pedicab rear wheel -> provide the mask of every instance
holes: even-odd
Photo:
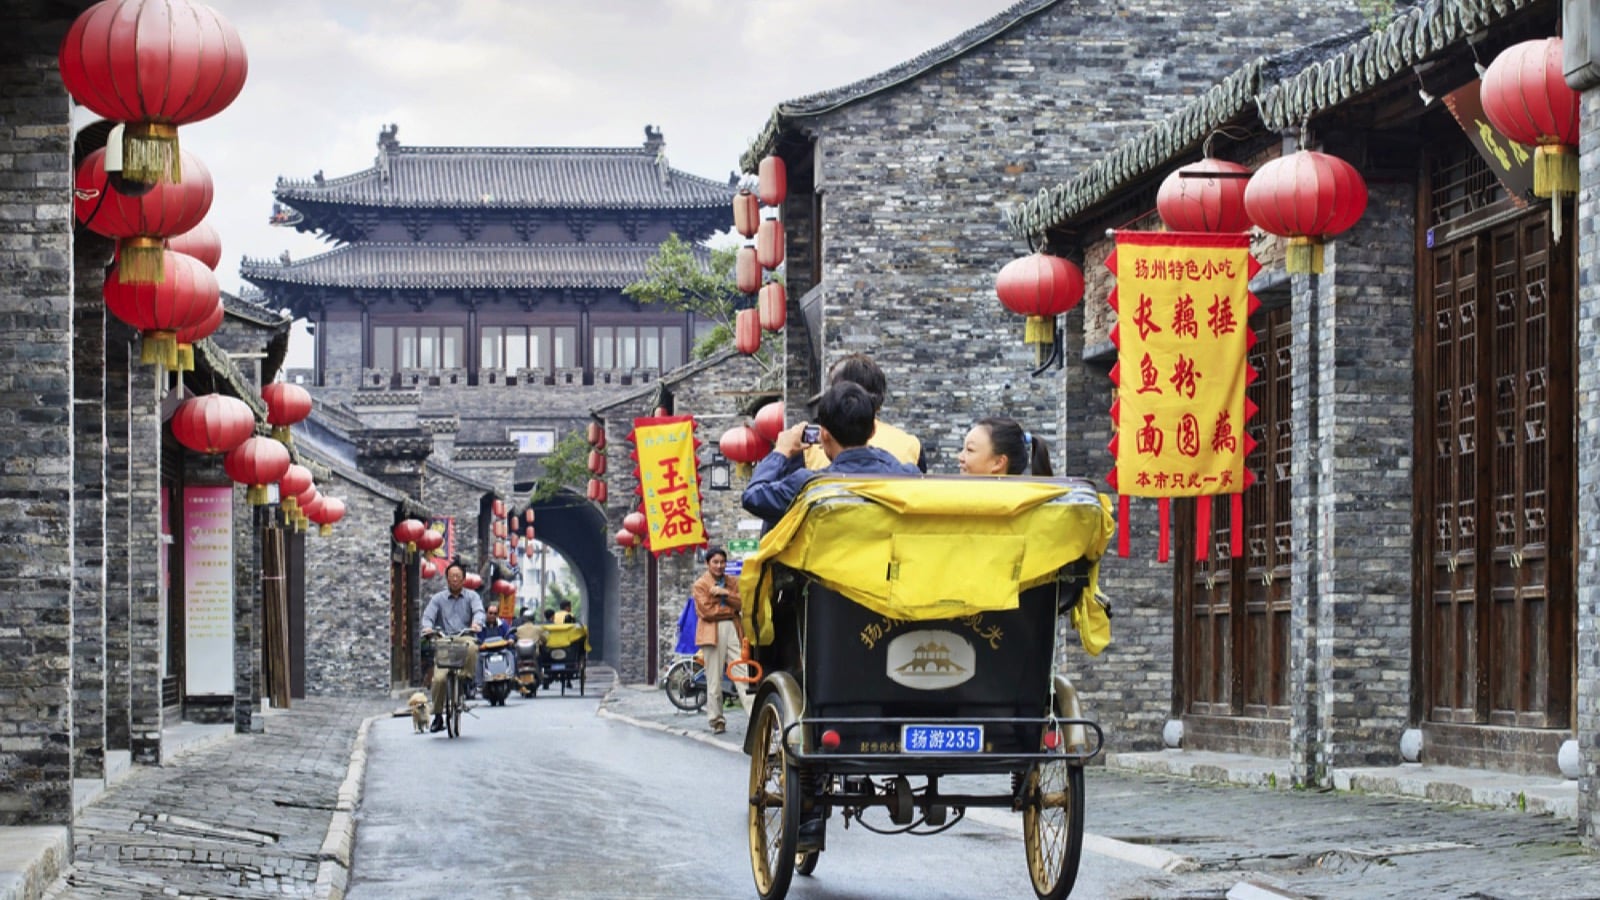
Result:
[[[785,724],[784,703],[776,694],[770,694],[762,702],[753,718],[748,821],[752,871],[758,895],[764,900],[781,900],[786,894],[796,868],[801,780],[797,768],[788,763],[782,740]]]
[[[1084,827],[1084,767],[1064,759],[1035,762],[1028,770],[1024,784],[1023,835],[1030,878],[1037,896],[1042,900],[1062,900],[1071,893],[1080,864]]]

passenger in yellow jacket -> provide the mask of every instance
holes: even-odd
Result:
[[[838,360],[831,368],[824,390],[842,382],[850,382],[862,386],[872,399],[875,429],[866,446],[882,449],[902,462],[914,464],[923,472],[928,471],[919,439],[900,428],[876,418],[886,398],[886,380],[882,371],[870,357],[861,353],[852,353]],[[810,445],[804,449],[803,468],[818,472],[829,467],[830,461],[819,445]],[[808,400],[808,405],[814,407],[823,394],[819,392]]]

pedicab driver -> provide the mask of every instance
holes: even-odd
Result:
[[[485,610],[480,597],[475,591],[464,587],[465,569],[459,562],[451,562],[446,569],[447,589],[434,594],[423,612],[421,630],[424,637],[433,634],[454,635],[467,630],[476,635],[483,630],[485,623]],[[433,671],[431,700],[435,712],[429,732],[439,732],[445,728],[441,711],[443,706],[446,670],[436,666]],[[477,672],[477,641],[468,646],[466,662],[461,670],[469,674]]]

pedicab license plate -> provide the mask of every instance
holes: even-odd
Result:
[[[971,725],[902,725],[901,744],[902,753],[979,753],[983,746],[983,727]]]

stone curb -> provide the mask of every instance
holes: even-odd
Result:
[[[0,828],[0,900],[27,900],[41,896],[46,888],[71,867],[73,851],[71,829],[65,826],[15,826]]]
[[[361,723],[352,747],[347,774],[338,791],[335,810],[319,853],[319,864],[314,896],[320,900],[342,900],[348,887],[355,834],[354,812],[360,803],[367,760],[366,742],[371,725],[377,720],[391,718],[391,713],[370,716]]]

